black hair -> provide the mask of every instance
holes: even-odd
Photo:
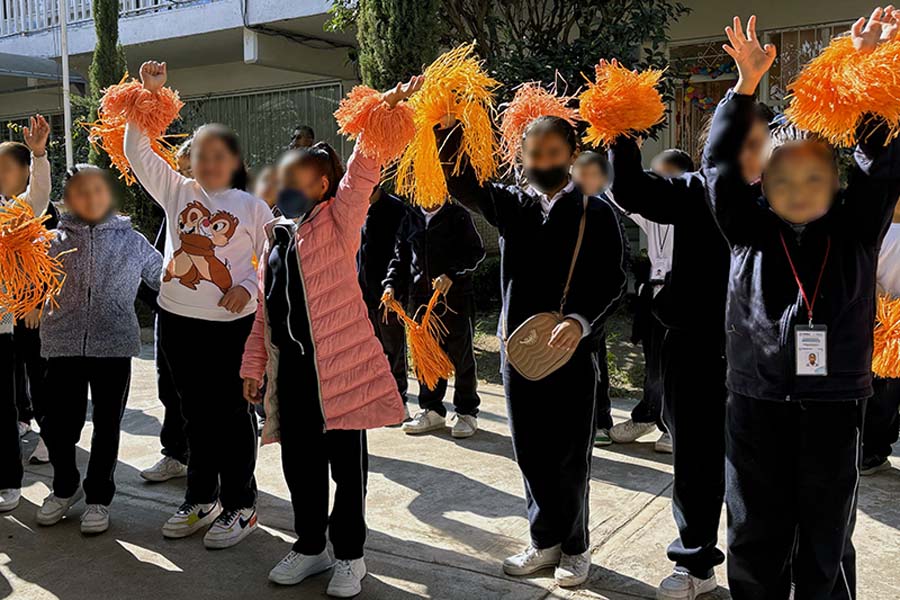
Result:
[[[315,132],[310,126],[304,125],[298,125],[293,131],[288,146],[288,150],[295,149],[295,143],[300,139],[307,138],[313,141],[315,140]]]
[[[232,176],[230,186],[235,189],[246,191],[249,181],[249,177],[247,169],[243,159],[239,138],[236,132],[226,125],[218,123],[209,123],[201,126],[196,130],[190,139],[192,149],[195,146],[197,141],[206,136],[211,136],[223,142],[228,150],[239,159],[239,163]]]
[[[550,134],[558,136],[569,146],[572,153],[574,154],[578,147],[576,130],[569,122],[562,118],[556,116],[544,115],[530,122],[525,129],[523,135],[523,141],[532,136],[537,135],[545,135]]]
[[[655,156],[653,161],[658,161],[671,166],[684,173],[691,172],[695,170],[694,162],[688,153],[678,148],[672,148],[663,151]]]
[[[802,130],[786,122],[772,130],[772,139],[769,158],[770,162],[785,148],[795,147],[801,144],[805,144],[821,159],[831,163],[835,170],[839,171],[839,157],[833,145],[823,138],[815,134]]]
[[[604,176],[609,176],[610,165],[606,157],[601,153],[594,151],[584,151],[580,153],[575,162],[575,167],[581,167],[590,165],[595,166],[602,172]]]
[[[111,192],[115,190],[113,178],[108,171],[100,167],[93,165],[84,163],[80,163],[68,168],[65,173],[63,189],[63,198],[66,198],[73,181],[80,177],[87,175],[96,175],[102,177],[109,187]]]
[[[29,167],[31,164],[31,152],[27,145],[20,142],[9,141],[0,143],[0,156],[9,156],[22,167]]]
[[[774,112],[767,104],[757,101],[754,105],[754,120],[764,123],[772,130],[776,117]],[[709,137],[714,114],[710,113],[706,118],[700,130],[698,137],[699,144],[701,149],[705,147]]]
[[[284,154],[280,162],[281,165],[288,165],[315,168],[318,174],[327,178],[329,183],[324,199],[329,199],[335,196],[340,182],[344,175],[344,168],[340,157],[334,149],[326,142],[318,142],[312,146],[290,150]]]

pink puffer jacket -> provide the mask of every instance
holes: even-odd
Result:
[[[357,279],[356,257],[360,243],[360,231],[366,217],[371,192],[379,181],[380,167],[374,160],[354,152],[348,163],[347,173],[341,181],[335,198],[316,207],[317,215],[301,225],[297,233],[297,245],[306,292],[319,379],[320,397],[327,429],[372,429],[401,422],[404,414],[402,402],[381,345],[375,336]],[[277,368],[278,352],[269,342],[269,325],[266,317],[264,297],[264,269],[268,262],[267,253],[260,260],[259,278],[260,300],[251,334],[246,343],[240,376],[262,381],[264,372],[268,374],[266,400],[267,420],[263,435],[264,444],[279,439]]]

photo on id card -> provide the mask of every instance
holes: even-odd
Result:
[[[801,376],[827,376],[827,330],[825,326],[817,325],[812,326],[804,325],[796,325],[795,333],[796,375]]]

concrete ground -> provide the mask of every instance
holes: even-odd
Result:
[[[607,599],[654,598],[654,585],[671,570],[664,551],[676,531],[670,514],[671,457],[652,452],[653,435],[637,444],[598,449],[594,453],[591,498],[592,574],[587,584],[572,592],[556,588],[550,570],[528,579],[513,579],[502,574],[499,562],[529,541],[521,481],[513,459],[501,388],[484,384],[480,432],[471,440],[455,441],[446,432],[413,439],[393,428],[371,432],[367,559],[369,570],[361,597],[375,599]],[[201,535],[177,542],[163,539],[159,528],[183,498],[183,480],[153,485],[142,482],[138,472],[158,460],[158,433],[163,410],[156,397],[152,362],[147,355],[135,361],[132,394],[125,416],[111,529],[104,535],[85,539],[78,529],[79,504],[59,525],[45,530],[35,524],[35,510],[49,490],[50,466],[28,466],[22,505],[0,520],[0,597],[27,600],[58,598],[63,600],[139,598],[243,599],[324,597],[328,576],[323,574],[292,588],[280,588],[266,582],[267,571],[289,550],[292,539],[292,515],[277,445],[261,448],[258,465],[260,529],[235,548],[213,552],[203,549]],[[857,537],[860,599],[900,598],[900,533],[900,460],[895,459],[895,470],[862,480]],[[616,420],[625,419],[633,401],[615,402]],[[708,600],[728,598],[723,568],[717,572],[722,586]],[[89,446],[90,422],[85,428],[81,448]],[[31,450],[37,438],[31,433],[25,442]],[[564,410],[564,399],[547,406]]]

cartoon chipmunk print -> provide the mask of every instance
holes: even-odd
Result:
[[[199,283],[204,280],[213,283],[224,293],[231,289],[233,282],[228,265],[216,257],[215,248],[227,245],[237,229],[240,220],[226,211],[219,211],[213,214],[206,206],[194,200],[183,209],[178,218],[178,228],[181,247],[174,252],[163,279],[164,283],[176,278],[181,285],[196,290]]]

